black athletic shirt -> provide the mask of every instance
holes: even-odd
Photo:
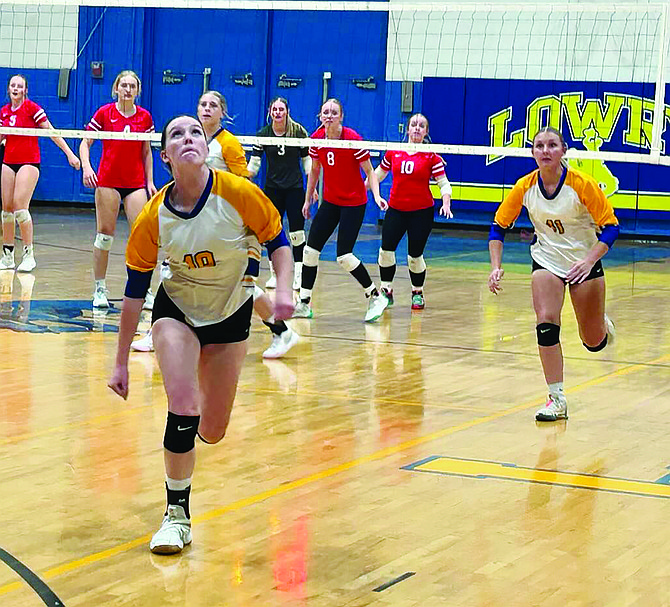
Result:
[[[280,189],[303,188],[303,175],[301,169],[301,158],[307,157],[309,152],[307,147],[303,147],[279,145],[253,145],[252,156],[262,157],[265,152],[268,162],[265,187]],[[268,125],[257,132],[257,137],[276,137],[271,125]],[[310,137],[304,129],[299,128],[296,137],[301,138]]]

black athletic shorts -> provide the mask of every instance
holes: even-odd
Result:
[[[152,324],[162,318],[172,318],[188,326],[195,334],[199,341],[201,346],[212,344],[225,344],[245,341],[249,336],[253,304],[253,296],[249,298],[238,310],[229,317],[215,324],[197,327],[191,326],[186,320],[184,314],[169,297],[161,283],[158,289],[155,299],[152,315]]]
[[[15,174],[24,166],[32,166],[40,170],[41,163],[2,163],[5,165],[9,167]]]
[[[119,194],[122,200],[124,199],[131,194],[139,190],[145,190],[145,188],[127,188],[113,187],[115,188],[110,188],[116,190]]]
[[[591,271],[583,282],[604,276],[604,270],[600,259],[594,265]],[[552,272],[539,264],[534,260],[532,260],[532,272],[539,270],[546,270]],[[566,284],[568,284],[566,279],[559,277]]]

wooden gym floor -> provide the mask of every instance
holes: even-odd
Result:
[[[161,521],[164,505],[162,439],[167,406],[154,354],[131,355],[131,395],[125,403],[105,387],[115,354],[118,311],[91,313],[93,216],[91,210],[35,208],[37,270],[30,276],[0,271],[0,473],[2,491],[0,557],[0,606],[306,606],[463,606],[670,605],[670,474],[670,246],[619,242],[605,260],[609,313],[618,327],[615,345],[593,355],[580,345],[569,300],[564,311],[562,336],[570,414],[568,422],[537,425],[533,414],[547,396],[537,355],[530,292],[528,245],[512,237],[505,245],[505,292],[496,298],[487,291],[488,259],[485,235],[435,231],[429,243],[425,311],[411,313],[406,265],[399,266],[395,287],[396,303],[377,324],[362,323],[365,303],[357,284],[336,265],[331,244],[324,252],[315,293],[315,319],[290,321],[303,339],[282,361],[262,361],[261,354],[271,341],[268,330],[255,318],[228,437],[216,447],[200,446],[192,496],[194,542],[180,557],[151,556],[146,543]],[[128,228],[120,219],[107,282],[118,307],[125,279],[122,252]],[[378,228],[366,226],[356,251],[377,278]]]

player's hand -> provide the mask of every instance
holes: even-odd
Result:
[[[592,263],[587,260],[582,260],[574,263],[566,275],[566,281],[570,284],[575,284],[582,283],[589,275],[595,263]]]
[[[117,365],[108,383],[108,387],[111,389],[125,400],[127,400],[129,390],[128,369],[126,365]]]
[[[501,267],[500,269],[496,269],[491,272],[488,281],[488,285],[490,290],[493,294],[497,294],[504,289],[500,286],[500,282],[504,275],[504,271]]]
[[[314,203],[318,203],[319,199],[319,194],[316,188],[314,189],[312,196],[312,202]]]
[[[311,205],[312,203],[308,200],[306,200],[302,208],[302,213],[305,218],[305,219],[309,219],[311,215]]]
[[[83,183],[85,187],[92,188],[96,188],[98,184],[97,175],[93,169],[91,168],[88,169],[84,168],[83,173]]]
[[[380,197],[378,198],[380,199],[375,199],[375,201],[380,210],[385,211],[388,209],[388,203],[384,198]]]
[[[286,320],[292,317],[294,310],[294,305],[292,291],[279,288],[277,288],[275,293],[274,312],[275,319],[280,320]]]
[[[70,166],[76,170],[80,170],[81,168],[81,162],[79,158],[74,154],[72,154],[68,157],[68,161],[70,165]]]
[[[157,192],[157,188],[153,182],[149,182],[146,187],[147,193],[149,198],[153,197]]]
[[[454,216],[451,210],[450,206],[450,202],[445,202],[447,203],[443,203],[443,204],[439,210],[439,215],[441,215],[447,218],[453,218]]]

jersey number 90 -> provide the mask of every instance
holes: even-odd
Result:
[[[212,267],[217,264],[211,251],[202,251],[195,254],[186,254],[184,257],[184,261],[190,269],[194,269],[208,267]]]

